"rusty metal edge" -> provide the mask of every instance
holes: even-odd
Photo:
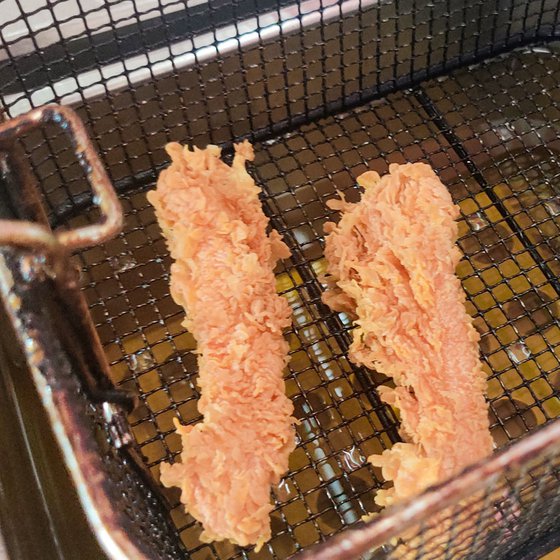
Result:
[[[93,439],[87,431],[83,414],[78,410],[76,399],[63,387],[49,383],[49,377],[57,376],[57,372],[48,371],[54,367],[49,355],[57,349],[48,346],[48,338],[38,332],[36,337],[33,329],[26,325],[21,315],[21,299],[14,288],[16,281],[4,253],[0,251],[0,295],[23,351],[37,391],[48,416],[53,431],[64,458],[66,466],[74,484],[86,517],[101,547],[112,560],[148,560],[150,556],[140,543],[133,542],[127,533],[120,517],[122,513],[116,511],[104,484],[105,478],[100,457],[95,449]]]
[[[492,456],[466,469],[458,475],[439,485],[432,487],[419,496],[387,509],[384,513],[359,528],[347,530],[340,534],[329,539],[325,542],[293,556],[296,560],[347,560],[350,556],[356,557],[384,544],[433,515],[487,487],[507,470],[520,466],[538,457],[544,457],[560,451],[560,418],[540,429]]]
[[[17,204],[28,203],[22,217],[38,219],[40,223],[24,220],[0,220],[0,243],[32,250],[36,253],[4,248],[0,249],[0,296],[26,359],[30,373],[49,420],[87,519],[101,547],[113,559],[145,560],[151,556],[142,544],[133,542],[125,530],[126,522],[113,506],[101,461],[80,402],[53,364],[62,364],[76,383],[84,383],[92,398],[110,396],[109,403],[117,394],[108,376],[108,365],[68,258],[70,250],[103,242],[120,232],[123,219],[120,204],[79,117],[72,109],[54,105],[39,108],[16,119],[0,122],[0,147],[11,161],[2,160],[3,172],[16,171],[16,181],[22,181],[21,173],[29,174],[23,185],[16,185],[20,194]],[[102,215],[101,221],[93,225],[73,230],[54,233],[49,228],[39,200],[37,188],[15,142],[21,134],[49,122],[58,125],[69,137],[77,158],[87,177]],[[93,348],[91,355],[84,356],[98,375],[95,379],[80,378],[64,353],[55,349],[66,344],[55,331],[41,330],[42,302],[31,294],[35,288],[33,281],[26,285],[18,271],[18,257],[31,257],[41,255],[56,294],[70,313],[78,315],[81,322],[75,326],[87,348]],[[119,401],[125,406],[130,403],[119,393]]]

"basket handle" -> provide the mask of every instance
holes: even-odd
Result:
[[[89,139],[84,126],[74,110],[58,105],[47,105],[10,120],[0,122],[0,149],[14,157],[1,162],[3,175],[12,176],[15,187],[10,190],[19,194],[18,207],[27,207],[26,215],[32,216],[36,221],[9,219],[0,220],[0,262],[7,259],[12,267],[18,268],[20,252],[6,252],[7,247],[14,246],[27,250],[40,251],[45,255],[44,270],[53,282],[58,305],[63,308],[69,327],[57,333],[63,339],[62,345],[73,355],[73,363],[93,401],[102,403],[105,419],[110,428],[114,443],[118,448],[133,441],[119,408],[129,411],[135,406],[135,396],[115,387],[109,375],[109,366],[83,294],[80,290],[77,268],[72,266],[68,257],[72,251],[105,242],[119,233],[123,223],[122,209],[108,177]],[[52,231],[42,208],[34,182],[29,177],[29,169],[15,149],[14,141],[24,133],[38,128],[47,123],[54,123],[69,137],[75,154],[86,175],[94,196],[94,203],[101,209],[101,218],[98,223],[70,230]],[[40,340],[36,333],[27,332],[25,338],[38,345]],[[14,283],[8,277],[4,286],[0,277],[0,293]],[[39,284],[43,281],[40,277],[22,281],[30,284]],[[17,317],[21,300],[19,296],[14,299],[17,305],[13,313]],[[12,275],[17,273],[10,269]]]
[[[78,160],[86,175],[88,183],[94,194],[94,201],[101,211],[101,219],[98,223],[70,230],[52,232],[48,227],[30,221],[8,220],[0,220],[0,245],[14,245],[46,250],[50,254],[66,251],[70,252],[102,243],[117,235],[122,230],[123,220],[122,209],[111,183],[93,147],[82,122],[76,112],[68,107],[51,104],[38,108],[18,117],[0,123],[0,148],[8,148],[21,134],[35,129],[45,124],[50,123],[58,125],[69,137]]]

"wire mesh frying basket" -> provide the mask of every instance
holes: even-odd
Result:
[[[560,508],[560,368],[559,364],[560,266],[560,44],[560,3],[548,0],[304,0],[207,0],[64,1],[34,2],[9,0],[0,17],[1,102],[7,119],[0,126],[1,162],[0,295],[93,531],[109,558],[278,559],[298,553],[317,560],[348,558],[531,558],[557,543]],[[169,256],[145,194],[166,162],[163,146],[170,140],[199,145],[220,144],[228,158],[234,142],[244,137],[255,143],[256,159],[250,171],[263,190],[263,207],[293,253],[277,270],[278,286],[293,308],[293,327],[286,333],[292,352],[285,383],[300,422],[289,471],[274,491],[273,538],[260,550],[199,542],[201,527],[180,507],[177,492],[159,486],[159,465],[179,455],[179,442],[171,421],[198,422],[195,342],[181,325],[182,312],[169,296]],[[384,174],[390,163],[428,161],[461,207],[459,246],[465,255],[458,269],[481,340],[496,454],[408,503],[380,512],[372,499],[385,482],[364,458],[399,441],[397,416],[376,394],[384,376],[350,363],[346,356],[352,325],[321,303],[323,224],[334,216],[325,203],[338,190],[357,199],[356,177],[368,168]],[[124,209],[124,230],[117,235],[121,217],[111,182]],[[364,525],[363,515],[378,514]]]

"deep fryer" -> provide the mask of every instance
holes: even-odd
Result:
[[[1,16],[0,99],[6,117],[0,129],[2,155],[0,291],[10,329],[43,404],[93,533],[110,558],[283,559],[302,552],[308,558],[532,558],[559,544],[560,386],[559,355],[560,273],[560,86],[560,3],[548,0],[304,0],[209,0],[62,1],[34,2],[12,1]],[[170,140],[197,145],[220,144],[227,161],[234,143],[245,137],[255,144],[256,160],[249,170],[263,190],[263,206],[293,253],[277,270],[278,287],[293,307],[293,326],[286,334],[292,351],[285,382],[300,422],[289,471],[274,491],[273,538],[259,553],[224,543],[200,543],[200,526],[180,507],[177,492],[158,485],[159,464],[174,459],[181,449],[171,421],[198,422],[195,342],[181,325],[182,312],[169,295],[169,254],[145,195],[168,160],[162,147]],[[498,449],[493,457],[407,503],[380,513],[372,498],[385,482],[365,458],[399,441],[397,412],[381,402],[375,388],[389,380],[347,361],[352,322],[321,304],[323,223],[337,218],[325,203],[340,190],[352,201],[360,197],[355,178],[368,168],[384,174],[390,162],[427,161],[437,171],[461,209],[459,246],[465,255],[458,269],[481,340],[481,354],[488,376],[492,431]]]

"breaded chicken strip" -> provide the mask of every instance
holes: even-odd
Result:
[[[349,355],[353,362],[375,369],[394,379],[397,388],[380,388],[381,399],[399,409],[402,421],[400,432],[404,440],[382,454],[368,458],[374,466],[381,467],[384,478],[393,481],[395,487],[377,492],[376,501],[379,505],[387,505],[419,493],[430,485],[444,480],[492,452],[493,444],[489,429],[488,408],[485,398],[486,380],[479,358],[478,335],[464,306],[465,294],[454,272],[461,256],[456,246],[458,207],[454,205],[447,189],[427,164],[390,165],[390,173],[380,178],[376,172],[366,172],[357,181],[365,190],[360,202],[331,201],[331,206],[343,212],[338,225],[328,224],[325,253],[332,288],[324,294],[324,300],[332,309],[351,312],[356,319]]]
[[[156,190],[148,193],[174,262],[171,267],[171,292],[174,300],[186,310],[184,325],[196,338],[201,395],[198,408],[204,419],[196,425],[177,427],[183,446],[180,463],[161,465],[161,481],[166,487],[178,486],[187,511],[204,525],[201,541],[228,540],[239,545],[261,544],[270,538],[271,486],[277,484],[288,467],[288,456],[295,447],[293,405],[284,393],[283,370],[287,362],[288,346],[281,331],[290,324],[290,310],[287,301],[276,293],[273,269],[278,259],[288,257],[290,252],[275,229],[267,235],[268,220],[264,215],[259,198],[259,189],[245,169],[245,161],[254,159],[252,147],[246,142],[235,147],[236,153],[231,168],[220,159],[220,149],[214,145],[201,150],[170,144],[166,147],[173,163],[159,175]]]

